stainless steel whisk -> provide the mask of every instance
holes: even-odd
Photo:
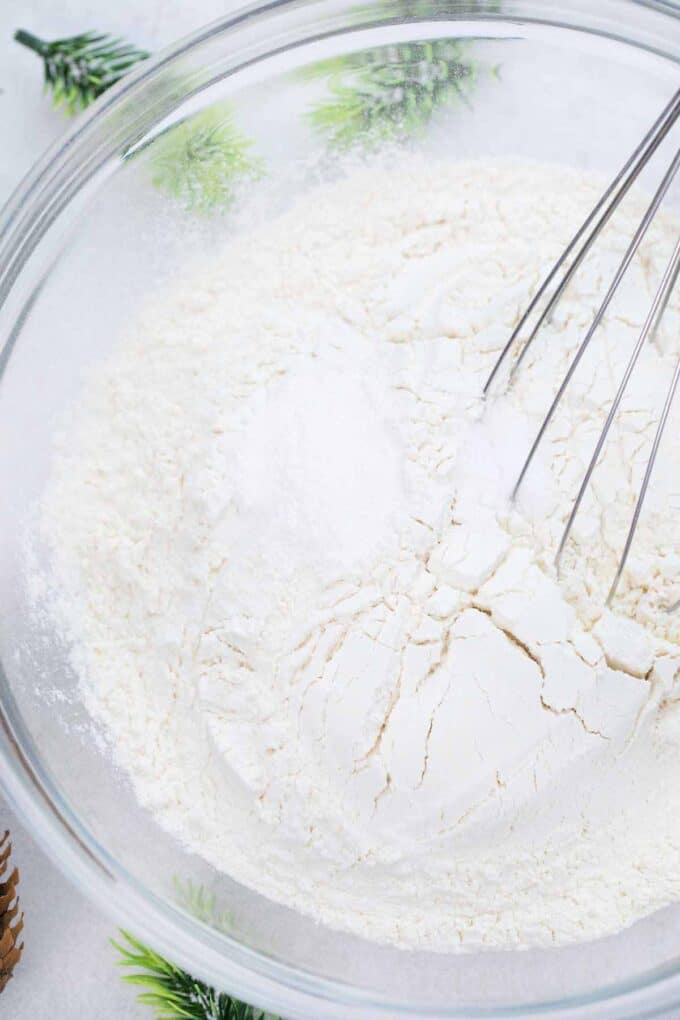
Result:
[[[509,372],[510,382],[514,378],[543,325],[548,322],[572,278],[624,197],[680,116],[680,90],[678,90],[608,187],[552,268],[535,294],[500,354],[484,386],[484,397],[488,395],[501,368],[524,332],[535,311],[546,301]],[[680,148],[676,153],[641,221],[617,269],[606,293],[560,384],[524,462],[512,492],[514,500],[555,413],[584,354],[589,346],[641,243],[680,167]],[[625,370],[619,387],[597,442],[563,532],[555,558],[558,573],[564,550],[578,512],[641,351],[663,315],[680,272],[680,240],[679,236]],[[628,558],[668,417],[680,380],[680,355],[668,389],[623,550],[607,599],[608,605],[615,595]],[[680,608],[680,600],[668,610]]]

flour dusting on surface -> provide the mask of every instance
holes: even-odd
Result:
[[[326,924],[395,945],[438,950],[559,944],[612,932],[680,896],[680,617],[663,610],[680,592],[680,474],[671,449],[665,450],[613,612],[603,609],[678,348],[678,296],[642,360],[577,523],[560,580],[551,566],[559,534],[677,232],[671,220],[655,223],[552,427],[515,505],[507,497],[546,407],[640,216],[635,199],[605,234],[510,389],[484,405],[480,394],[485,377],[540,279],[598,196],[599,183],[564,168],[514,162],[445,164],[406,157],[399,168],[368,167],[317,189],[286,215],[231,242],[220,259],[155,300],[92,379],[56,456],[41,511],[41,534],[51,551],[52,606],[56,624],[70,641],[85,703],[106,728],[141,803],[187,846],[241,882]],[[677,436],[678,408],[667,432]]]

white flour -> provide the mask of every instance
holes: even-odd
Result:
[[[43,533],[53,552],[54,616],[71,640],[86,703],[105,726],[142,803],[188,846],[237,879],[328,924],[399,945],[438,949],[560,943],[613,931],[680,896],[680,693],[674,683],[680,661],[680,622],[661,607],[680,592],[680,470],[672,448],[663,458],[614,614],[601,612],[678,345],[678,301],[642,364],[577,527],[560,585],[550,562],[598,429],[676,233],[671,223],[656,227],[572,388],[514,510],[506,496],[555,386],[637,221],[639,207],[625,210],[573,287],[509,394],[483,408],[479,395],[485,375],[541,276],[598,194],[599,185],[561,168],[509,163],[444,165],[409,159],[397,170],[367,169],[320,189],[279,221],[232,243],[221,260],[158,300],[94,379],[57,457],[42,513]]]

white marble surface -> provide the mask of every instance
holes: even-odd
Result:
[[[17,1020],[151,1020],[152,1011],[136,1003],[134,989],[122,984],[109,940],[116,930],[109,920],[79,894],[45,856],[0,798],[0,832],[11,829],[17,863],[21,869],[21,897],[26,916],[26,946],[24,959],[0,1000],[0,1017]],[[231,0],[119,0],[115,3],[93,0],[1,0],[0,11],[0,205],[43,150],[56,139],[69,123],[63,114],[53,111],[42,91],[40,61],[13,41],[14,31],[20,26],[48,39],[91,29],[120,34],[152,52],[238,6]]]

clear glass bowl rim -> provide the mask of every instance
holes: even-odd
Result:
[[[94,838],[60,794],[22,720],[0,663],[0,786],[13,807],[54,862],[87,895],[100,905],[116,923],[131,931],[199,977],[244,999],[277,1012],[340,1020],[349,1017],[436,1017],[458,1020],[490,1017],[592,1017],[594,1005],[600,1018],[659,1016],[680,1003],[680,960],[628,982],[605,986],[590,995],[539,1003],[518,1003],[508,1007],[439,1007],[391,1001],[368,991],[316,976],[270,958],[190,917],[141,886]],[[0,311],[7,302],[24,266],[40,240],[88,180],[88,158],[101,142],[114,118],[132,109],[131,105],[167,69],[247,21],[307,10],[308,20],[295,23],[306,29],[313,25],[311,13],[331,0],[275,0],[248,4],[170,46],[148,60],[97,101],[32,168],[0,211]],[[589,17],[587,0],[547,3],[543,0],[509,0],[512,13],[466,9],[465,0],[452,1],[449,16],[481,21],[517,21],[575,28],[618,39],[641,48],[657,49],[627,35],[623,21],[617,33],[597,27],[597,16]],[[679,0],[606,0],[611,8],[642,7],[679,21]],[[125,151],[139,130],[128,123],[108,140],[107,157]],[[0,353],[0,380],[6,366],[18,329],[10,331]],[[680,45],[676,53],[663,49],[663,56],[680,63]],[[320,34],[308,33],[292,46],[318,38]],[[238,70],[238,50],[234,54],[234,70]],[[385,13],[384,24],[396,21]]]

